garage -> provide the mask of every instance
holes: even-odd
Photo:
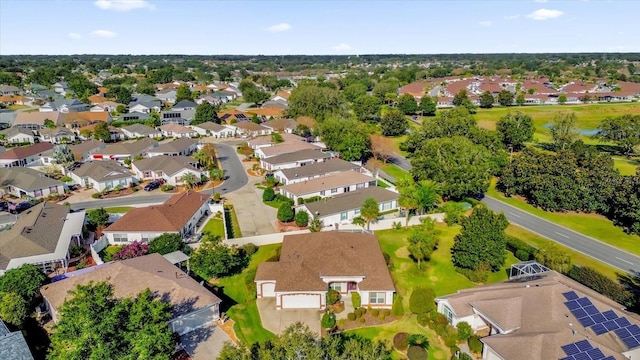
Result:
[[[262,283],[260,284],[261,288],[261,296],[264,297],[275,297],[275,283]]]
[[[207,307],[203,309],[190,313],[172,320],[170,323],[172,330],[179,335],[181,335],[199,328],[210,323],[219,317],[218,313],[217,304],[216,305]]]
[[[282,308],[285,309],[321,309],[321,294],[293,294],[291,295],[282,295]]]

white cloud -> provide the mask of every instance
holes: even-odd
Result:
[[[81,39],[82,37],[82,35],[78,33],[73,32],[69,32],[67,35],[68,38],[73,39]]]
[[[514,20],[520,18],[520,15],[518,14],[514,14],[516,15],[512,15],[504,16],[504,19],[509,20]]]
[[[534,20],[546,20],[554,18],[556,18],[563,15],[565,13],[559,10],[554,10],[546,9],[542,8],[535,11],[525,16],[528,18],[530,18]]]
[[[534,2],[541,3],[545,3],[549,1],[547,0],[534,0]]]
[[[351,46],[345,43],[341,43],[337,45],[332,47],[333,50],[340,51],[346,51],[351,49]]]
[[[292,29],[292,27],[290,24],[286,23],[280,23],[271,26],[267,28],[267,31],[272,32],[282,32],[287,31]]]
[[[489,27],[493,25],[492,21],[486,20],[485,21],[481,21],[480,20],[479,25],[485,27]]]
[[[155,6],[146,0],[95,0],[94,5],[101,9],[105,10],[124,11],[128,11],[136,9],[144,9],[142,8],[151,9],[155,9]]]
[[[117,36],[117,33],[107,30],[96,30],[92,32],[89,34],[93,37],[106,38],[113,38]]]

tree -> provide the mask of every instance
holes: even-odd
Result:
[[[344,88],[342,92],[346,100],[350,102],[354,102],[358,97],[365,96],[367,91],[367,87],[363,84],[358,82],[349,85]]]
[[[466,89],[461,89],[459,92],[454,95],[453,101],[453,105],[456,106],[463,106],[466,101],[470,101],[468,95],[468,93]]]
[[[610,141],[614,142],[623,149],[623,153],[628,156],[632,155],[634,151],[634,148],[640,145],[640,115],[633,115],[628,114],[613,118],[608,117],[601,121],[598,127],[598,131],[593,137],[602,141]]]
[[[116,100],[117,103],[124,104],[128,104],[131,102],[132,96],[132,92],[128,87],[122,86],[116,86],[111,88],[109,92],[111,96],[115,96]]]
[[[610,203],[608,215],[617,225],[622,226],[629,232],[640,235],[640,192],[637,190],[640,189],[640,170],[636,170],[636,174],[632,176],[619,176],[614,189],[611,193]]]
[[[435,207],[442,200],[438,193],[439,191],[439,186],[435,182],[428,180],[421,180],[415,184],[415,192],[414,196],[417,201],[417,209],[423,213]]]
[[[52,159],[54,163],[58,164],[67,165],[73,163],[75,160],[73,153],[69,146],[65,144],[61,144],[55,146],[53,150]]]
[[[429,288],[421,287],[416,287],[412,292],[410,296],[409,302],[410,306],[410,311],[415,314],[423,314],[428,313],[435,310],[435,293],[433,289]]]
[[[181,179],[184,185],[185,189],[192,189],[198,184],[199,184],[201,179],[195,174],[191,172],[188,172],[183,175]]]
[[[522,106],[524,105],[526,101],[524,93],[521,92],[517,94],[516,99],[516,103],[518,106]]]
[[[343,102],[337,90],[332,89],[315,85],[302,85],[293,90],[288,100],[289,105],[288,116],[295,118],[302,116],[309,116],[318,121],[322,121],[331,116],[343,113]]]
[[[398,80],[386,80],[375,85],[372,91],[373,95],[383,101],[387,102],[389,99],[386,95],[391,94],[397,96],[399,85]]]
[[[328,147],[335,151],[339,152],[342,159],[348,161],[357,161],[367,158],[370,153],[370,137],[362,123],[349,119],[343,119],[341,120],[332,118],[326,120],[319,124],[319,130],[321,138]]]
[[[95,126],[93,134],[94,139],[99,140],[101,140],[107,142],[112,139],[111,138],[111,134],[109,130],[108,126],[106,122],[100,122]]]
[[[20,295],[14,292],[0,292],[0,318],[6,322],[16,326],[22,326],[22,325],[28,314],[27,303]]]
[[[44,284],[47,278],[37,266],[32,264],[25,264],[19,267],[7,270],[0,278],[0,292],[11,292],[19,295],[30,305],[39,292],[39,288]]]
[[[243,93],[243,97],[245,101],[251,103],[260,104],[270,99],[269,93],[265,92],[254,85],[254,86],[247,89]]]
[[[484,91],[480,96],[480,107],[483,108],[488,109],[493,107],[493,102],[494,104],[495,100],[493,96],[489,91]]]
[[[369,231],[371,221],[376,220],[380,215],[379,206],[377,202],[374,198],[367,198],[363,203],[360,209],[361,216],[367,221],[367,228]]]
[[[210,143],[207,143],[195,154],[192,156],[197,160],[200,165],[205,167],[205,168],[209,169],[217,167],[216,160],[217,153],[214,145]]]
[[[572,267],[571,258],[570,254],[566,251],[565,251],[555,244],[550,242],[548,242],[534,254],[536,261],[548,267],[553,270],[557,271],[561,273],[565,273],[569,271]]]
[[[159,253],[163,255],[176,251],[183,249],[184,244],[183,240],[180,234],[174,233],[165,233],[153,239],[149,242],[148,253]]]
[[[462,221],[462,230],[454,239],[454,244],[452,248],[452,259],[454,266],[473,271],[477,271],[487,265],[491,271],[499,271],[503,264],[506,258],[506,236],[504,231],[508,225],[508,221],[503,213],[497,214],[483,206],[478,206],[473,209],[472,215]]]
[[[266,187],[263,193],[263,201],[266,202],[274,200],[275,196],[275,193],[272,187]]]
[[[577,140],[579,134],[576,128],[577,118],[575,113],[560,112],[553,117],[550,128],[551,135],[556,149],[565,149]]]
[[[217,241],[211,241],[203,242],[202,245],[191,254],[190,261],[191,268],[199,275],[205,279],[218,278],[233,275],[242,271],[248,264],[248,258],[245,253],[234,247],[227,246],[219,240]]]
[[[415,183],[412,177],[406,176],[397,180],[396,187],[399,192],[399,198],[398,200],[399,206],[405,209],[405,227],[408,227],[408,223],[411,210],[416,210],[419,206],[418,199],[416,195]]]
[[[294,218],[295,222],[298,227],[305,227],[308,225],[309,221],[309,216],[307,212],[305,211],[300,211],[296,213]]]
[[[221,119],[217,115],[216,108],[207,101],[203,101],[201,104],[196,107],[194,118],[189,125],[196,125],[208,122],[212,122],[217,124],[221,124]]]
[[[162,122],[161,124],[160,114],[158,113],[154,110],[153,109],[150,113],[149,118],[145,121],[145,125],[154,128],[161,126]]]
[[[379,99],[376,97],[366,95],[362,95],[353,101],[352,108],[357,119],[361,121],[373,120],[377,120],[379,117],[381,103]]]
[[[148,254],[149,244],[137,241],[133,241],[132,243],[126,245],[118,252],[114,255],[113,260],[124,260],[142,256]]]
[[[422,116],[435,116],[437,108],[437,104],[435,100],[432,98],[428,96],[423,96],[425,97],[422,97],[420,102],[419,111],[421,112]]]
[[[389,109],[383,116],[381,120],[380,124],[382,135],[387,136],[397,136],[402,135],[405,133],[409,126],[408,122],[401,110],[395,109]]]
[[[277,219],[282,222],[286,223],[292,221],[294,218],[294,211],[291,206],[291,203],[287,202],[285,202],[279,206],[277,213]]]
[[[437,239],[438,231],[433,227],[428,230],[414,230],[407,239],[409,243],[408,250],[412,258],[416,260],[418,264],[418,268],[421,269],[421,262],[429,260],[431,255],[438,245],[438,237]]]
[[[398,103],[398,108],[404,115],[415,114],[418,110],[419,108],[417,103],[415,99],[412,95],[408,94],[404,94],[399,98]]]
[[[309,231],[312,232],[317,232],[321,231],[322,227],[322,221],[316,216],[315,215],[309,224]]]
[[[51,350],[48,356],[49,360],[114,359],[145,359],[168,360],[173,352],[177,340],[167,322],[171,317],[171,305],[155,297],[149,289],[144,290],[133,299],[129,298],[118,299],[114,297],[113,285],[106,282],[90,283],[86,285],[79,285],[72,291],[59,310],[60,317],[51,337]]]
[[[500,118],[497,123],[497,130],[503,143],[509,148],[513,150],[518,150],[525,146],[525,142],[533,140],[533,135],[535,130],[532,118],[530,116],[518,111],[514,113],[509,112],[508,114]]]
[[[502,89],[498,95],[498,102],[503,106],[510,106],[513,104],[514,98],[514,94],[508,90],[504,89],[503,91]]]
[[[354,225],[363,227],[363,228],[367,225],[367,221],[361,216],[355,216],[352,220],[352,224]]]
[[[179,85],[176,91],[176,103],[182,100],[188,100],[193,101],[193,95],[190,89],[188,84],[184,83],[186,84],[183,84]]]
[[[371,148],[371,152],[374,158],[381,161],[386,164],[390,157],[394,155],[395,146],[392,140],[386,137],[376,134],[371,134],[370,137]]]
[[[109,221],[109,213],[105,209],[101,207],[102,208],[87,210],[86,214],[89,224],[95,227],[104,227]]]
[[[567,95],[563,93],[561,93],[558,97],[558,104],[563,105],[567,102]]]

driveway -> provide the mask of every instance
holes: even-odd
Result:
[[[318,310],[308,309],[298,309],[276,310],[276,298],[262,298],[256,300],[256,301],[263,327],[275,334],[279,334],[292,324],[296,322],[300,322],[307,325],[311,331],[317,334],[321,334],[321,326],[320,321],[322,312]]]
[[[185,334],[180,337],[180,342],[183,347],[194,360],[203,360],[216,359],[220,353],[225,342],[231,342],[231,340],[224,331],[215,325],[215,322]]]
[[[226,180],[212,191],[208,189],[207,193],[210,194],[214,192],[219,192],[224,195],[242,188],[248,183],[249,179],[244,167],[237,154],[234,146],[232,146],[221,144],[215,144],[219,160],[224,171],[225,172]]]

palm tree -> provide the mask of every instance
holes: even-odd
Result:
[[[185,189],[192,189],[198,182],[199,184],[199,179],[197,175],[193,173],[189,172],[187,172],[182,176],[182,180],[184,184]]]
[[[352,224],[354,225],[361,226],[364,228],[366,224],[367,226],[367,221],[361,216],[357,216],[352,219]]]
[[[408,223],[410,216],[410,211],[418,208],[418,203],[414,180],[409,176],[398,179],[396,186],[399,192],[399,196],[398,203],[406,212],[405,223],[405,227],[408,227]]]
[[[222,180],[224,177],[224,171],[221,169],[218,168],[210,170],[209,174],[211,180],[218,181]]]
[[[428,180],[423,180],[416,183],[415,190],[415,195],[417,202],[417,208],[423,213],[431,209],[441,202],[442,199],[438,193],[440,187],[435,182]]]
[[[371,221],[376,220],[380,215],[378,202],[373,198],[367,198],[362,205],[360,210],[362,219],[366,220],[367,226],[367,230],[370,230],[370,225]]]

